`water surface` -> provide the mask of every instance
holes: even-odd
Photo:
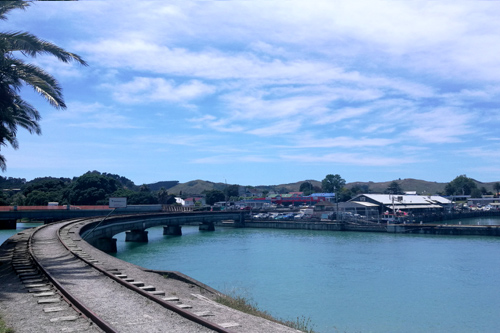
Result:
[[[118,258],[152,269],[177,270],[222,291],[230,291],[234,289],[257,302],[259,307],[285,319],[293,319],[299,316],[310,317],[317,332],[499,332],[500,326],[497,317],[500,307],[500,239],[495,237],[419,235],[291,230],[217,228],[216,232],[199,232],[196,227],[183,227],[183,237],[162,236],[162,228],[149,228],[149,244],[124,243],[124,234],[118,235]]]

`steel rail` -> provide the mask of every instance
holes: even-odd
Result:
[[[107,271],[75,253],[65,244],[60,235],[61,229],[75,223],[85,220],[91,220],[96,218],[89,218],[87,219],[83,219],[76,222],[67,224],[63,227],[59,229],[57,234],[60,241],[66,249],[76,257],[98,271],[127,288],[151,300],[165,308],[176,313],[189,320],[197,323],[205,327],[221,333],[230,333],[233,331],[230,331],[221,326],[209,321],[190,312],[180,308],[161,299],[119,278]],[[114,219],[122,217],[135,216],[133,215],[125,215],[127,216],[114,217]]]
[[[40,227],[34,232],[30,236],[28,240],[28,249],[29,253],[35,264],[38,268],[48,279],[55,287],[60,295],[62,295],[68,304],[78,312],[84,315],[94,323],[102,330],[107,333],[118,333],[118,331],[111,325],[101,318],[91,310],[87,307],[75,297],[51,275],[39,261],[34,253],[32,246],[32,241],[33,235],[43,228],[49,225],[45,225]],[[83,220],[76,220],[65,225],[68,225],[74,223],[80,222]],[[62,243],[61,239],[59,237],[59,231],[57,234],[59,239]],[[67,249],[66,245],[63,243],[66,249]]]

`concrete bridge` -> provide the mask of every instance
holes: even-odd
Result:
[[[130,205],[125,208],[121,208],[113,209],[106,205],[98,206],[72,206],[0,206],[0,229],[16,229],[16,225],[19,220],[42,221],[46,223],[71,219],[99,216],[105,216],[111,213],[116,215],[121,214],[137,214],[159,212],[166,210],[160,205]]]
[[[163,235],[182,235],[182,225],[187,224],[199,223],[199,230],[206,231],[215,231],[214,222],[233,220],[233,227],[243,227],[245,219],[245,212],[184,212],[182,213],[164,213],[144,214],[121,216],[114,216],[104,219],[94,219],[91,223],[83,221],[79,227],[78,231],[82,238],[98,249],[107,252],[117,252],[116,240],[113,236],[122,232],[126,232],[126,241],[141,242],[148,242],[148,228],[159,226],[163,226]]]

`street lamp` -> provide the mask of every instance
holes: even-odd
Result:
[[[334,187],[335,200],[336,204],[336,220],[338,223],[338,204],[337,189],[335,185]]]

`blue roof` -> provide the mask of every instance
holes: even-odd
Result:
[[[314,193],[310,195],[308,196],[310,197],[335,197],[335,193]]]

